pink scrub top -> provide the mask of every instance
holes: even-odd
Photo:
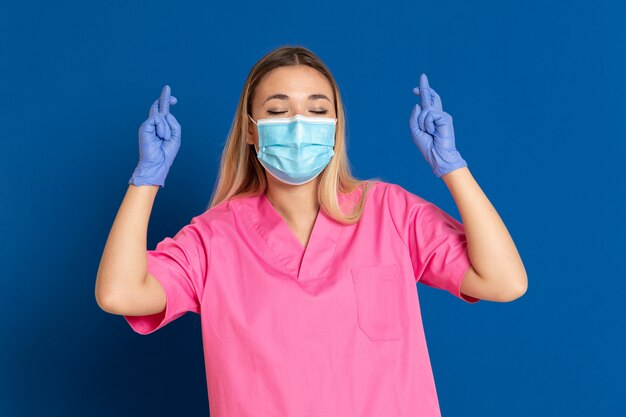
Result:
[[[442,289],[469,303],[480,301],[460,292],[461,280],[471,264],[463,225],[435,205],[395,184],[373,180],[360,221],[354,225],[343,225],[319,211],[308,244],[304,247],[264,194],[224,201],[195,217],[172,238],[167,237],[147,254],[147,269],[163,286],[167,301],[164,312],[143,316],[124,316],[134,331],[143,335],[151,333],[190,311],[200,314],[210,415],[216,417],[267,416],[377,416],[441,416],[421,318],[416,282]],[[352,194],[339,194],[342,207],[355,203],[362,190],[357,188]]]

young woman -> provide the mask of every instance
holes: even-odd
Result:
[[[414,92],[422,98],[410,114],[409,124],[413,139],[436,175],[446,181],[465,223],[460,223],[437,206],[395,184],[374,180],[361,181],[351,176],[346,151],[344,113],[338,87],[328,68],[308,48],[284,46],[267,53],[252,69],[246,81],[222,158],[217,185],[210,206],[171,238],[167,237],[152,250],[146,250],[147,225],[155,196],[164,181],[181,142],[181,128],[169,110],[176,101],[167,85],[140,129],[140,159],[110,233],[98,272],[95,295],[102,310],[123,316],[136,333],[149,334],[190,311],[201,315],[210,416],[440,416],[439,407],[421,319],[416,282],[446,290],[466,302],[515,300],[526,291],[527,281],[522,261],[502,221],[469,172],[467,165],[456,149],[451,116],[443,111],[441,101],[423,74]]]

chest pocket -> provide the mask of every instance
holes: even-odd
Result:
[[[381,341],[398,340],[402,338],[408,326],[409,322],[406,288],[399,266],[395,264],[352,268],[351,272],[354,286],[359,328],[373,341]]]

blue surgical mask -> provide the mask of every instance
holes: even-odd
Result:
[[[258,159],[268,172],[279,180],[288,184],[297,185],[304,184],[316,178],[328,164],[335,154],[333,150],[337,118],[309,117],[297,114],[288,118],[275,118],[259,119],[257,123],[248,115],[257,126],[259,143]]]

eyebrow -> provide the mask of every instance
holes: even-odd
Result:
[[[279,93],[270,96],[266,98],[263,104],[269,100],[272,99],[278,99],[285,100],[289,98],[290,97],[285,94]],[[330,100],[326,95],[318,93],[319,94],[311,94],[308,98],[309,100],[324,99],[329,101],[330,103]]]

